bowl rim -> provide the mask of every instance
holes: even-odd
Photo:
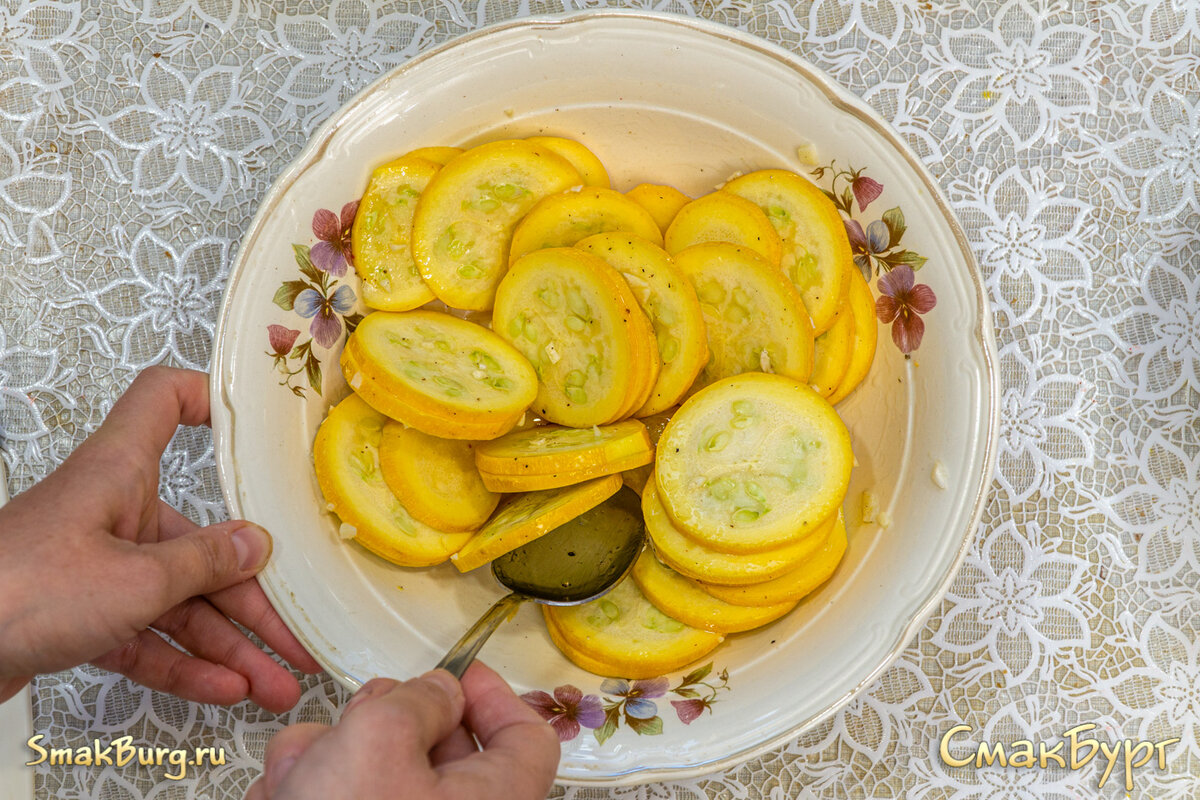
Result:
[[[606,19],[643,20],[652,24],[675,26],[722,40],[782,64],[819,89],[832,106],[870,128],[895,150],[924,186],[956,242],[975,291],[976,326],[973,332],[980,349],[986,389],[979,400],[987,424],[978,484],[967,491],[974,496],[958,549],[934,590],[897,633],[883,658],[854,686],[805,719],[751,747],[718,758],[686,766],[636,768],[595,779],[559,775],[555,780],[563,785],[612,786],[694,778],[732,768],[775,749],[837,713],[858,694],[875,682],[898,658],[944,598],[965,560],[988,498],[997,457],[999,417],[999,389],[996,340],[984,280],[965,234],[940,185],[897,131],[859,98],[799,55],[767,39],[709,20],[680,14],[632,9],[602,9],[525,17],[493,23],[448,39],[380,75],[346,102],[318,127],[302,150],[273,181],[245,232],[228,276],[218,316],[210,368],[210,394],[216,468],[222,494],[231,516],[241,516],[231,471],[233,402],[225,376],[229,354],[225,348],[236,287],[247,272],[248,254],[274,208],[291,185],[320,158],[348,116],[383,84],[393,81],[427,61],[479,39],[514,30],[562,28]],[[342,685],[354,690],[358,683],[314,652],[313,656]],[[267,581],[259,583],[286,624],[294,621]]]

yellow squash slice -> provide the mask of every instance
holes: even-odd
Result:
[[[655,449],[663,431],[673,415],[676,409],[672,408],[661,413],[646,417],[641,420],[646,427],[652,445]],[[646,465],[622,472],[623,482],[640,496],[653,471],[653,462]]]
[[[439,165],[443,166],[450,160],[463,152],[463,148],[447,146],[430,146],[416,149],[407,153],[405,157],[421,158]]]
[[[640,556],[631,574],[644,596],[667,615],[693,627],[723,634],[745,631],[760,627],[781,617],[795,607],[796,602],[784,602],[768,606],[734,605],[718,599],[703,590],[698,582],[680,574],[658,560],[648,548]]]
[[[389,420],[384,428],[379,450],[380,466],[385,482],[414,518],[439,530],[461,532],[474,531],[484,524],[497,506],[501,496],[486,489],[475,465],[474,443],[462,440],[438,438]]]
[[[611,232],[588,237],[577,243],[576,247],[599,257],[623,275],[653,327],[660,364],[660,369],[648,400],[633,412],[635,416],[642,417],[658,414],[677,403],[684,396],[707,361],[709,353],[700,303],[690,282],[664,250],[648,240],[623,232]]]
[[[708,243],[690,247],[676,254],[675,261],[694,286],[701,305],[710,355],[696,382],[697,388],[737,374],[760,371],[781,374],[802,382],[808,379],[812,368],[813,348],[812,326],[798,294],[782,274],[750,249],[727,243]]]
[[[624,278],[600,259],[575,248],[555,248],[533,251],[514,264],[498,289],[492,327],[531,362],[539,378],[534,412],[545,420],[574,428],[605,424],[617,419],[636,386],[635,337],[645,337],[650,326]],[[651,344],[637,345],[649,351]]]
[[[386,418],[356,395],[352,394],[331,409],[319,428],[314,444],[314,463],[317,480],[327,503],[342,522],[342,535],[353,539],[367,549],[385,559],[402,566],[425,567],[444,562],[470,539],[470,533],[448,533],[434,529],[414,519],[388,487],[380,467],[380,445]]]
[[[853,460],[848,430],[831,405],[808,386],[782,376],[750,373],[716,382],[687,400],[673,417],[660,439],[656,461],[656,482],[662,504],[673,521],[682,530],[712,548],[729,552],[750,552],[776,547],[799,538],[829,518],[841,504],[847,491]]]
[[[846,372],[834,393],[829,398],[830,403],[836,404],[844,399],[859,385],[869,372],[875,353],[877,341],[877,326],[874,297],[869,286],[859,270],[855,267],[852,271],[847,301],[848,310],[854,319],[855,327],[850,359]]]
[[[761,583],[744,586],[728,586],[700,583],[701,588],[710,595],[725,602],[742,606],[772,607],[780,603],[798,602],[830,578],[843,558],[847,545],[847,537],[843,517],[839,511],[835,525],[830,531],[820,549],[794,569],[775,579]]]
[[[467,572],[543,535],[603,502],[621,487],[620,477],[613,475],[565,488],[518,495],[501,505],[489,521],[453,555],[452,561],[459,571]]]
[[[715,550],[680,531],[673,523],[662,506],[653,477],[645,486],[642,495],[643,511],[648,534],[658,557],[676,571],[696,580],[725,585],[744,585],[774,579],[792,570],[821,547],[833,519],[794,541],[762,551],[747,553],[731,553]]]
[[[588,148],[577,140],[553,136],[535,136],[525,139],[531,143],[543,146],[558,154],[570,163],[582,177],[585,185],[610,188],[611,184],[608,173],[600,159]]]
[[[643,595],[634,581],[627,577],[604,596],[584,604],[575,606],[542,606],[552,640],[557,636],[571,648],[564,653],[569,659],[574,651],[580,653],[592,662],[611,666],[621,677],[636,678],[656,677],[679,669],[707,655],[723,641],[723,635],[693,628],[664,614]]]
[[[626,196],[632,199],[648,211],[655,220],[664,234],[680,209],[692,199],[674,187],[647,183],[642,183],[626,192]]]
[[[779,267],[782,254],[782,242],[772,223],[755,203],[728,192],[716,191],[692,201],[680,209],[664,235],[664,248],[673,255],[690,246],[710,242],[726,242],[741,245],[755,252],[774,267]]]
[[[848,238],[839,211],[816,185],[799,175],[785,170],[760,170],[731,180],[722,189],[746,199],[760,207],[777,230],[783,243],[782,269],[801,294],[818,336],[831,326],[845,298],[853,262]]]
[[[626,674],[626,669],[622,665],[603,662],[577,650],[565,641],[555,622],[547,617],[544,617],[548,634],[552,642],[568,660],[584,670],[603,677],[615,677],[635,679],[641,677],[658,677],[655,675],[640,675]]]
[[[657,224],[647,211],[624,195],[611,189],[596,187],[585,187],[578,190],[570,190],[546,197],[535,205],[517,225],[513,232],[509,256],[510,265],[522,256],[537,249],[570,246],[590,235],[608,231],[627,231],[661,245],[662,237]]]
[[[827,399],[833,395],[849,368],[853,349],[855,320],[847,299],[846,305],[839,314],[832,327],[814,340],[814,366],[808,382],[811,387]]]
[[[390,311],[403,311],[416,308],[434,299],[434,294],[423,281],[412,256],[411,247],[412,221],[419,196],[439,168],[438,164],[424,159],[406,156],[375,168],[362,199],[353,224],[351,240],[355,271],[361,279],[362,297],[365,304],[372,308]]]
[[[549,149],[522,140],[503,140],[474,147],[449,161],[430,182],[423,193],[413,220],[413,256],[423,278],[437,297],[450,307],[471,310],[491,309],[496,289],[508,265],[508,250],[514,226],[540,199],[582,183],[582,179],[570,163]]]
[[[482,326],[436,311],[412,311],[399,313],[377,312],[367,315],[347,341],[341,358],[342,370],[350,386],[373,406],[389,417],[435,436],[466,439],[494,438],[514,428],[537,393],[536,375],[526,359],[503,339]]]
[[[647,452],[620,458],[609,463],[576,470],[567,470],[544,474],[495,474],[480,470],[480,476],[485,486],[491,491],[505,493],[515,493],[537,491],[573,485],[606,475],[615,475],[631,469],[650,464],[653,459],[653,452]]]
[[[645,425],[634,419],[612,425],[592,428],[572,428],[550,425],[513,432],[492,441],[479,443],[475,450],[475,462],[479,469],[497,475],[540,475],[600,468],[629,457],[645,457],[648,463],[653,457],[654,449]]]

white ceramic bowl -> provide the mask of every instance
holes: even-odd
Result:
[[[922,345],[910,360],[900,354],[881,325],[879,352],[867,382],[839,407],[852,432],[858,462],[846,506],[850,546],[835,577],[787,617],[757,632],[731,636],[709,659],[711,673],[678,675],[634,687],[600,679],[573,666],[549,642],[536,607],[527,606],[490,641],[481,655],[522,693],[572,685],[591,700],[615,704],[615,732],[585,728],[565,743],[559,776],[564,782],[613,784],[687,778],[733,765],[787,741],[840,707],[881,673],[918,629],[948,587],[977,523],[991,473],[997,409],[993,338],[981,281],[962,235],[935,183],[897,136],[859,101],[792,54],[746,34],[688,18],[640,13],[602,12],[508,23],[463,36],[408,62],[363,91],[328,121],[267,194],[239,250],[222,308],[213,365],[213,422],[220,479],[231,515],[259,521],[274,533],[277,548],[261,582],[288,624],[335,678],[352,688],[377,675],[405,678],[428,670],[476,617],[502,593],[484,569],[462,577],[450,566],[410,571],[391,565],[340,539],[312,474],[311,442],[328,405],[348,392],[336,364],[342,340],[303,352],[313,317],[301,316],[321,294],[341,300],[331,312],[339,325],[358,286],[352,271],[342,278],[303,276],[293,248],[314,246],[313,215],[358,199],[373,167],[416,146],[476,143],[499,137],[550,134],[580,139],[602,158],[622,191],[644,181],[674,185],[697,197],[736,172],[777,166],[806,172],[796,148],[819,163],[858,168],[883,186],[883,194],[858,216],[865,229],[887,209],[902,208],[907,227],[902,246],[929,259],[916,276],[938,295]],[[866,489],[875,493],[886,528],[861,522],[859,500]],[[320,380],[301,369],[310,357],[321,367]],[[297,306],[288,306],[306,280],[312,285]],[[633,688],[648,695],[630,705]]]

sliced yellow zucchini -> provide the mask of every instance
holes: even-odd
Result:
[[[680,209],[664,235],[664,248],[673,255],[690,246],[710,242],[726,242],[741,245],[757,253],[773,266],[778,267],[782,256],[782,241],[766,214],[754,203],[730,192],[716,191],[692,201]]]
[[[839,314],[832,327],[814,340],[814,360],[813,369],[808,381],[809,385],[823,397],[828,398],[832,396],[848,370],[853,349],[855,320],[847,299],[846,305]]]
[[[633,580],[626,578],[604,596],[584,604],[575,606],[542,606],[552,638],[557,634],[572,649],[565,653],[570,659],[572,652],[581,653],[593,661],[613,666],[623,678],[656,677],[679,669],[708,654],[724,640],[722,635],[693,628],[664,614],[643,595]]]
[[[848,310],[854,319],[855,327],[850,359],[846,372],[834,393],[828,398],[833,405],[844,399],[859,385],[869,372],[875,353],[877,342],[877,325],[875,309],[875,300],[868,284],[858,269],[854,268],[851,272],[851,278],[847,301]]]
[[[852,261],[852,253],[842,219],[837,209],[815,184],[790,171],[776,169],[756,171],[729,181],[722,190],[747,199],[760,207],[777,230],[783,243],[782,270],[801,294],[818,336],[831,326],[845,298]]]
[[[848,430],[831,405],[808,386],[779,375],[748,373],[715,383],[688,399],[673,417],[660,439],[656,461],[656,484],[665,510],[679,528],[712,548],[729,552],[751,552],[775,547],[799,538],[830,517],[841,504],[848,486],[853,458]]]
[[[480,443],[475,450],[475,461],[479,469],[498,475],[521,475],[576,471],[602,467],[624,458],[641,456],[652,460],[653,448],[646,426],[633,419],[612,425],[592,428],[572,428],[550,425],[514,432],[494,440]]]
[[[662,433],[676,409],[672,408],[666,411],[641,419],[646,428],[652,444],[655,449]],[[622,472],[623,482],[640,496],[653,470],[653,462],[646,465]]]
[[[797,539],[770,549],[747,553],[730,553],[717,550],[685,534],[676,527],[663,508],[653,477],[643,488],[642,505],[648,535],[659,558],[678,572],[696,580],[725,585],[743,585],[769,580],[782,575],[793,569],[820,548],[833,517],[825,524]]]
[[[549,149],[522,140],[503,140],[474,147],[449,161],[430,182],[421,196],[413,221],[413,256],[422,276],[437,297],[450,307],[471,310],[491,309],[496,289],[508,265],[508,250],[514,226],[542,198],[582,183],[582,179],[570,163]]]
[[[576,169],[583,179],[585,185],[607,188],[611,186],[609,176],[602,162],[593,152],[580,142],[568,138],[552,136],[534,136],[526,138],[529,142],[546,147],[564,158]]]
[[[830,578],[843,558],[847,545],[847,537],[843,517],[839,510],[835,525],[830,531],[820,549],[794,569],[770,581],[744,586],[730,586],[700,583],[701,588],[710,595],[728,603],[746,606],[772,607],[779,603],[798,602]]]
[[[448,146],[430,146],[418,148],[407,153],[404,157],[412,157],[424,159],[443,167],[450,160],[463,152],[463,148]]]
[[[485,523],[498,504],[501,496],[486,489],[475,465],[474,442],[434,437],[389,419],[384,428],[379,451],[380,465],[385,482],[414,518],[439,530],[460,532],[475,531]]]
[[[531,363],[538,376],[537,396],[533,406],[535,413],[545,420],[573,427],[589,427],[614,421],[625,406],[639,373],[634,354],[635,337],[644,337],[649,324],[624,278],[600,259],[575,248],[552,248],[531,252],[514,264],[498,289],[492,329],[514,345]]]
[[[412,221],[418,199],[426,186],[439,169],[438,165],[425,159],[406,156],[375,168],[360,203],[352,228],[351,242],[355,270],[361,281],[363,302],[371,308],[392,311],[403,311],[416,308],[434,299],[434,294],[424,282],[413,259],[411,249]]]
[[[661,233],[649,212],[622,194],[611,189],[596,187],[585,187],[578,190],[573,189],[549,196],[538,202],[519,222],[513,232],[509,256],[510,265],[522,256],[537,249],[570,246],[590,235],[608,231],[628,231],[661,245]]]
[[[342,533],[377,555],[401,566],[424,567],[444,562],[470,539],[471,533],[452,533],[436,530],[413,518],[398,498],[391,492],[382,474],[379,451],[386,417],[373,409],[357,395],[351,394],[331,409],[319,428],[314,444],[314,463],[317,480],[327,503],[342,522]]]
[[[795,289],[778,270],[749,249],[728,243],[706,243],[686,248],[675,255],[675,262],[694,286],[701,305],[710,356],[694,384],[697,389],[718,380],[747,372],[771,372],[803,381],[808,379],[812,368],[813,336],[811,322]]]
[[[631,575],[646,598],[667,615],[693,627],[723,634],[745,631],[760,627],[781,617],[795,607],[796,602],[784,602],[767,606],[734,605],[718,599],[703,590],[698,582],[682,575],[659,561],[651,549],[646,549],[635,564]]]
[[[629,190],[626,195],[647,210],[655,220],[664,234],[680,209],[692,199],[674,187],[647,183],[642,183]]]
[[[451,560],[460,572],[469,571],[545,534],[603,502],[621,487],[620,477],[613,475],[565,488],[516,495],[499,507],[489,521],[452,556]]]
[[[576,247],[599,257],[623,275],[653,327],[660,364],[660,369],[648,400],[633,412],[635,416],[642,417],[658,414],[676,404],[686,393],[709,358],[701,306],[691,283],[662,248],[649,241],[625,232],[610,232],[588,237],[577,243]]]
[[[545,490],[577,484],[605,475],[615,475],[631,469],[652,463],[653,452],[643,452],[633,455],[625,456],[604,464],[575,470],[562,470],[545,474],[495,474],[480,470],[480,476],[485,486],[491,491],[505,493],[515,493]]]
[[[502,338],[479,325],[440,312],[419,310],[406,312],[377,312],[367,315],[347,341],[341,359],[343,372],[350,386],[385,415],[430,434],[447,438],[494,438],[514,428],[537,393],[537,377],[526,359]],[[462,424],[461,431],[428,425],[431,418],[453,426]]]

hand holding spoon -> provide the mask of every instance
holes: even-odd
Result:
[[[645,531],[639,498],[629,488],[623,488],[605,502],[538,538],[495,559],[492,563],[493,575],[510,593],[495,603],[450,650],[437,666],[460,678],[492,633],[525,600],[552,605],[580,605],[603,595],[629,573],[643,546]]]

